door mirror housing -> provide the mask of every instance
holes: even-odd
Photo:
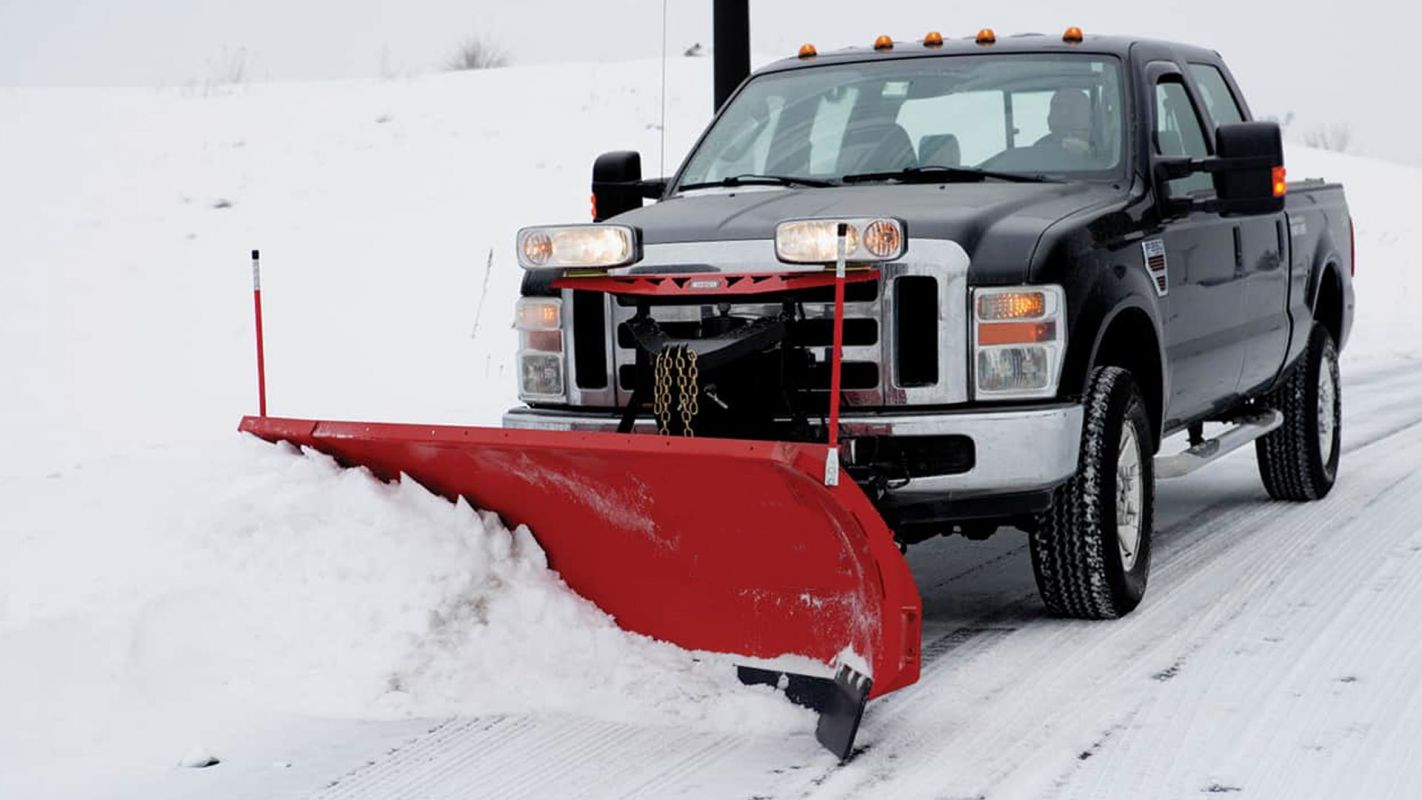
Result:
[[[1164,186],[1167,181],[1202,172],[1212,173],[1216,199],[1201,202],[1173,199],[1166,201],[1173,206],[1198,206],[1227,215],[1251,215],[1277,213],[1283,211],[1286,191],[1281,128],[1275,122],[1242,122],[1220,125],[1216,131],[1216,156],[1202,159],[1174,158],[1157,159],[1155,166],[1158,186]]]
[[[1217,158],[1225,167],[1212,175],[1222,213],[1257,214],[1277,213],[1283,211],[1286,191],[1281,127],[1275,122],[1243,122],[1218,126],[1216,133]]]
[[[592,178],[593,218],[596,223],[642,206],[644,198],[658,198],[665,192],[666,179],[647,181],[642,179],[640,154],[635,151],[613,151],[601,155],[594,161]]]

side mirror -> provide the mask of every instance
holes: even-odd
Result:
[[[1186,211],[1193,206],[1225,214],[1242,214],[1247,215],[1277,213],[1283,210],[1286,189],[1281,128],[1274,122],[1243,122],[1220,125],[1216,132],[1217,155],[1211,158],[1197,159],[1169,157],[1157,159],[1155,163],[1156,177],[1159,184],[1201,172],[1212,173],[1216,199],[1202,203],[1185,199],[1168,199],[1168,209]]]
[[[613,151],[599,156],[594,162],[592,178],[593,211],[594,221],[599,222],[642,206],[642,199],[660,197],[665,190],[666,180],[646,181],[642,179],[640,153],[633,151]]]
[[[1221,213],[1258,214],[1276,213],[1283,210],[1286,187],[1281,127],[1275,122],[1244,122],[1218,126],[1216,134],[1217,158],[1223,167],[1212,174]]]

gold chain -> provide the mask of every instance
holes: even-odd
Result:
[[[696,352],[684,345],[666,347],[654,357],[654,376],[653,407],[660,435],[670,435],[670,424],[672,412],[672,372],[674,367],[676,373],[677,405],[683,426],[683,436],[694,437],[693,423],[699,413],[699,372]]]
[[[653,398],[654,412],[658,422],[660,435],[669,435],[669,425],[671,417],[671,383],[670,368],[673,360],[668,350],[664,349],[655,356],[654,367],[654,394]]]
[[[686,386],[681,387],[682,418],[684,427],[684,436],[693,437],[694,433],[692,423],[699,414],[699,374],[696,351],[686,348],[688,365],[686,373]]]

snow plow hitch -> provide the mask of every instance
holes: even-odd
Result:
[[[823,712],[818,738],[842,758],[848,757],[865,700],[913,683],[918,678],[921,604],[914,582],[891,533],[867,497],[852,480],[828,487],[823,480],[825,445],[598,433],[318,421],[248,416],[239,429],[271,442],[284,441],[328,454],[347,467],[364,467],[385,481],[406,476],[447,499],[464,498],[476,507],[497,512],[511,525],[527,524],[568,586],[612,615],[621,627],[690,649],[732,654],[746,658],[743,681],[775,681],[781,673],[805,675],[794,684],[819,687],[818,691],[788,693]]]

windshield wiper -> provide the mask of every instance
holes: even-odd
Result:
[[[702,182],[680,185],[677,191],[684,191],[704,188],[721,187],[736,187],[750,185],[766,185],[795,186],[821,188],[837,185],[835,181],[802,177],[761,174],[744,174],[728,177],[715,181]]]
[[[896,181],[908,183],[926,182],[980,182],[987,179],[993,179],[1011,182],[1026,182],[1039,183],[1060,182],[1041,174],[1025,174],[993,171],[976,168],[930,165],[907,168],[895,171],[870,172],[847,175],[842,179],[845,184],[854,183],[884,181]]]

